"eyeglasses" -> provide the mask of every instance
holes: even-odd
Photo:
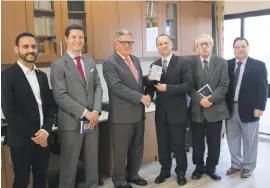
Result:
[[[206,47],[210,46],[210,43],[208,42],[202,42],[204,43],[199,43],[200,48],[201,47],[206,46]]]
[[[236,46],[233,48],[237,50],[242,49],[246,49],[248,47],[244,45],[240,45],[242,46]]]
[[[121,44],[126,46],[128,44],[130,46],[132,46],[134,43],[134,41],[116,41],[120,43],[121,43]]]

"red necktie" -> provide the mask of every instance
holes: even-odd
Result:
[[[139,80],[138,73],[132,61],[128,56],[126,59],[125,57],[125,60],[132,73],[135,78],[138,84],[139,82]]]
[[[85,81],[85,78],[83,70],[81,63],[81,56],[76,56],[75,58],[77,62],[77,68],[80,73],[81,76],[84,81]]]

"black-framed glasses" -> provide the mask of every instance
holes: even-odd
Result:
[[[126,46],[128,44],[130,46],[132,46],[134,43],[134,41],[116,41],[120,43],[121,43],[121,44]]]

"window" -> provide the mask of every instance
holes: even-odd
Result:
[[[270,74],[270,34],[269,36],[270,30],[270,15],[266,15],[262,16],[245,18],[244,31],[245,39],[246,37],[250,44],[249,51],[249,55],[264,62],[266,65],[268,75]],[[270,78],[268,77],[268,83],[270,83]]]
[[[241,25],[241,20],[239,19],[233,19],[229,20],[225,20],[224,23],[224,58],[226,59],[230,59],[234,57],[233,46],[233,42],[236,37],[240,37],[241,35],[240,29]]]

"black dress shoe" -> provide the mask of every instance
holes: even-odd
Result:
[[[131,183],[133,183],[140,186],[146,186],[147,185],[147,181],[139,176],[138,177],[137,179],[128,179],[127,181]]]
[[[133,188],[132,185],[128,184],[130,183],[125,183],[125,184],[117,186],[113,186],[116,188]]]
[[[165,182],[166,179],[171,177],[171,175],[169,174],[165,175],[167,174],[162,173],[155,179],[155,183],[158,184]]]
[[[102,178],[100,176],[99,179],[99,186],[103,186],[104,184],[104,182]]]
[[[195,170],[192,174],[192,178],[193,180],[197,180],[201,179],[201,178],[203,174],[204,173],[199,172],[195,172]]]
[[[185,185],[187,182],[186,178],[184,177],[186,176],[178,176],[177,179],[177,183],[181,186]]]
[[[216,172],[207,172],[206,170],[206,174],[209,176],[210,176],[211,179],[216,180],[221,180],[221,176],[217,175]]]

